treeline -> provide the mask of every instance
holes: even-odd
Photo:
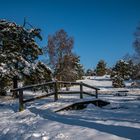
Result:
[[[59,30],[53,35],[48,36],[48,43],[46,47],[40,47],[37,43],[36,39],[42,40],[41,33],[40,35],[41,30],[33,27],[29,23],[27,28],[27,22],[24,22],[24,25],[22,26],[15,23],[4,20],[0,20],[0,95],[6,95],[8,88],[17,88],[19,84],[25,85],[41,83],[53,80],[53,79],[74,81],[81,78],[84,72],[83,67],[80,63],[80,57],[73,53],[74,39],[67,34],[64,30]],[[41,62],[38,58],[42,55],[49,56],[49,63],[45,62],[45,63]],[[15,92],[13,95],[15,97],[19,96]]]
[[[131,60],[125,61],[127,60],[120,60],[116,62],[116,63],[112,68],[108,68],[104,60],[100,60],[97,65],[95,69],[93,70],[94,69],[89,69],[87,70],[85,75],[88,76],[99,76],[110,75],[110,77],[112,80],[112,86],[117,88],[120,87],[125,87],[124,81],[127,80],[133,80],[140,79],[139,71],[140,69],[140,65],[138,64],[133,63],[133,61]]]
[[[100,60],[97,65],[95,69],[88,69],[85,74],[87,76],[94,76],[92,75],[100,76],[104,76],[105,74],[110,75],[110,76],[112,80],[112,86],[117,88],[120,87],[125,87],[124,81],[127,80],[140,80],[140,27],[137,27],[136,30],[135,34],[134,32],[135,39],[133,43],[133,47],[135,51],[135,53],[131,55],[127,54],[123,59],[117,61],[115,65],[111,68],[108,68],[106,62],[104,60]]]

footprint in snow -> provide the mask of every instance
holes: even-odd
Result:
[[[42,140],[48,140],[51,139],[47,136],[44,136],[43,135]]]
[[[9,128],[7,128],[3,130],[3,134],[7,134],[9,130]]]
[[[41,133],[33,133],[32,135],[35,137],[41,137]]]
[[[59,134],[54,137],[57,139],[64,139],[65,137],[65,139],[69,137],[67,136],[66,136],[62,133]]]
[[[50,139],[47,135],[46,137],[44,133],[40,134],[42,133],[33,133],[32,136],[37,138],[42,137],[42,140],[49,140]]]

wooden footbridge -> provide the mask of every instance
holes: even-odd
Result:
[[[38,84],[27,86],[22,87],[20,88],[12,89],[11,92],[18,92],[19,98],[19,111],[25,110],[24,109],[24,104],[28,102],[43,98],[48,97],[53,95],[54,97],[54,101],[57,101],[59,96],[57,95],[66,94],[78,94],[80,95],[80,99],[84,98],[83,97],[83,93],[84,94],[91,96],[95,96],[95,98],[98,98],[98,90],[100,90],[99,88],[86,84],[82,82],[73,82],[57,81],[50,81],[52,82],[47,82],[42,84]],[[46,89],[46,94],[44,95],[42,95],[28,99],[24,99],[24,91],[36,89],[38,88],[47,89],[49,87],[50,89],[50,87],[52,88],[51,92],[47,90]],[[76,86],[74,85],[79,86],[79,90],[77,91],[63,91],[62,92],[61,87],[65,87]],[[89,88],[96,91],[94,92],[96,93],[90,93],[86,91],[85,92],[83,87],[85,87]]]

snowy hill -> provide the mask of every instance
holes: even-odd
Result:
[[[83,100],[89,100],[95,97],[84,96],[84,99],[79,99],[79,95],[60,95],[59,100],[56,102],[53,101],[53,97],[45,98],[31,102],[26,104],[26,108],[23,112],[18,112],[18,100],[12,100],[9,96],[0,98],[0,119],[1,117],[0,126],[0,140],[62,140],[103,140],[120,140],[127,139],[140,140],[140,93],[138,88],[137,90],[133,89],[129,90],[128,96],[115,96],[112,94],[107,94],[108,89],[114,92],[114,91],[119,89],[112,89],[110,78],[106,76],[107,77],[91,77],[81,81],[98,87],[102,89],[100,90],[105,92],[106,94],[101,93],[99,94],[99,98],[110,102],[111,104],[102,108],[97,107],[91,104],[88,105],[88,107],[82,110],[62,111],[57,113],[53,112],[59,109],[72,103]],[[43,94],[41,93],[36,93],[28,92],[28,94]],[[78,88],[76,86],[71,88],[74,89]]]
[[[100,88],[100,92],[103,93],[112,93],[113,91],[126,90],[130,91],[130,93],[137,93],[138,90],[140,90],[139,88],[133,88],[132,89],[131,84],[133,81],[125,81],[125,83],[126,87],[124,88],[113,88],[112,85],[112,80],[111,80],[109,75],[104,75],[106,76],[92,76],[84,77],[84,80],[78,80],[79,82],[83,82],[90,85],[95,86],[99,88]]]

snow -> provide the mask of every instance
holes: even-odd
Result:
[[[103,140],[101,139],[110,140],[124,140],[128,139],[139,140],[140,138],[140,89],[134,90],[136,89],[130,90],[129,88],[128,96],[114,96],[110,91],[108,95],[108,90],[113,92],[115,92],[111,86],[110,80],[108,76],[102,77],[96,77],[84,78],[86,79],[81,81],[91,85],[100,86],[101,90],[101,93],[99,94],[99,98],[110,102],[110,105],[100,108],[90,104],[85,109],[81,110],[62,111],[55,114],[55,111],[72,103],[84,100],[95,99],[88,96],[84,96],[84,99],[79,99],[79,95],[60,95],[59,100],[55,102],[53,101],[53,97],[45,98],[28,103],[26,103],[26,108],[23,112],[18,112],[18,100],[14,100],[9,96],[0,98],[0,119],[1,117],[0,126],[0,140],[19,140],[17,139],[26,140],[94,140]],[[31,96],[40,94],[44,94],[40,92],[35,93],[30,91],[26,91],[24,96]],[[70,88],[75,91],[78,87],[77,86]],[[85,90],[90,90],[86,88]]]

